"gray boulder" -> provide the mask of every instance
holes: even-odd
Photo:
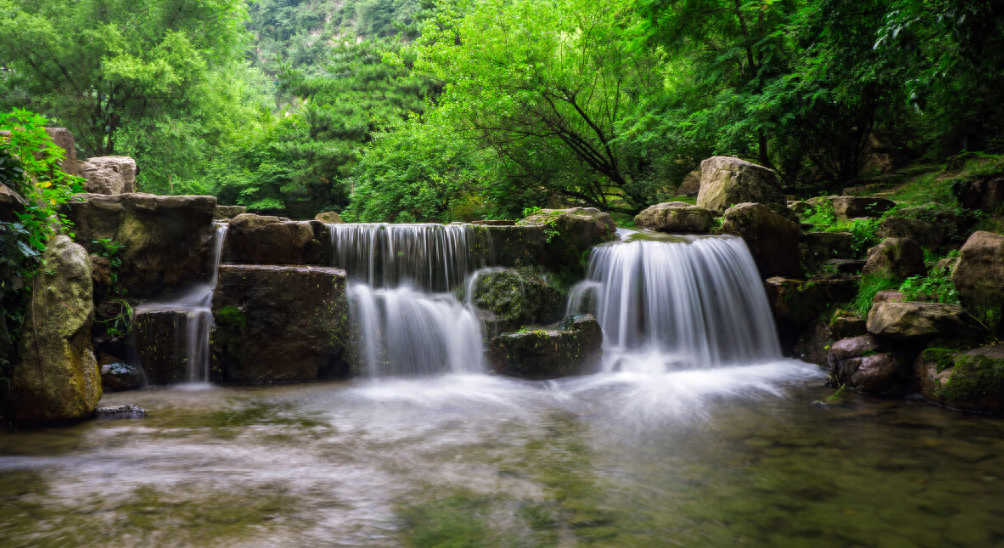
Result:
[[[830,199],[834,208],[834,212],[837,217],[843,219],[847,219],[867,217],[878,217],[896,205],[893,201],[885,198],[875,197],[835,196]]]
[[[742,237],[749,249],[762,277],[777,276],[799,277],[803,274],[799,244],[802,232],[799,225],[783,217],[765,205],[754,203],[743,203],[727,209],[723,217],[722,232]]]
[[[123,156],[92,157],[78,164],[79,176],[86,178],[85,185],[86,192],[93,194],[116,195],[136,192],[135,181],[137,170],[134,158]]]
[[[1004,309],[1004,248],[1004,235],[983,231],[979,231],[972,234],[961,249],[960,257],[952,274],[952,280],[963,305],[974,314],[981,315],[989,314],[1000,318]]]
[[[697,206],[722,213],[734,205],[748,202],[764,204],[777,211],[786,210],[787,205],[775,172],[770,169],[734,157],[716,156],[703,161],[701,165],[701,182],[697,202]]]
[[[214,215],[214,220],[221,220],[232,219],[242,214],[246,213],[246,207],[238,205],[221,205],[217,204]]]
[[[635,217],[635,221],[638,226],[666,233],[707,233],[711,228],[713,221],[713,216],[710,210],[682,202],[668,202],[651,206],[640,213]]]
[[[102,394],[98,367],[90,346],[90,330],[93,319],[93,309],[90,268],[87,252],[62,234],[50,241],[43,256],[43,267],[39,269],[28,309],[20,343],[20,361],[12,368],[11,387],[15,418],[24,421],[44,421],[85,418],[91,415]]]
[[[891,353],[883,351],[880,341],[870,335],[841,340],[833,344],[828,355],[831,376],[840,384],[865,392],[882,393],[902,388],[907,383],[903,361]]]
[[[912,302],[887,301],[874,304],[870,310],[867,321],[867,329],[870,334],[885,338],[903,340],[915,340],[972,336],[977,332],[967,323],[965,310],[960,306],[948,304]]]
[[[923,249],[914,241],[909,239],[887,238],[876,246],[869,249],[867,253],[867,260],[862,273],[896,279],[901,279],[926,273]]]
[[[915,241],[922,247],[930,251],[936,250],[944,244],[946,238],[943,228],[935,224],[918,219],[906,217],[893,216],[883,219],[876,233],[880,238],[910,239]]]

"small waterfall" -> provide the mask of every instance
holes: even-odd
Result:
[[[136,308],[134,312],[170,311],[180,313],[174,338],[176,345],[174,358],[183,360],[186,368],[186,381],[190,383],[209,382],[210,348],[210,334],[214,324],[211,307],[213,294],[217,284],[223,245],[228,226],[226,223],[214,222],[214,235],[212,260],[209,281],[192,287],[170,302],[145,304]]]
[[[605,367],[609,370],[629,370],[641,372],[661,372],[676,368],[699,368],[764,361],[782,357],[770,307],[755,264],[743,240],[735,237],[702,237],[683,242],[639,241],[601,246],[593,250],[587,279],[573,290],[569,302],[569,313],[595,312],[604,332]]]
[[[472,373],[481,371],[483,349],[480,323],[473,309],[460,303],[450,291],[461,285],[469,276],[492,261],[492,248],[489,234],[485,229],[469,225],[445,225],[329,224],[335,266],[345,269],[350,279],[348,291],[356,352],[369,377],[419,376],[443,373]]]

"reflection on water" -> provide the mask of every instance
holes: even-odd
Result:
[[[854,396],[834,405],[813,404],[832,393],[819,386],[819,370],[794,361],[654,375],[620,373],[534,383],[481,375],[258,388],[221,388],[198,391],[164,390],[109,394],[101,404],[136,404],[148,409],[148,419],[99,422],[0,435],[0,546],[438,546],[451,538],[456,546],[999,546],[1004,540],[1004,420],[953,413],[918,401],[885,401]]]

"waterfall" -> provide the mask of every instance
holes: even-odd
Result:
[[[223,244],[228,227],[226,223],[214,222],[214,234],[212,258],[209,281],[193,286],[172,301],[160,303],[147,303],[136,308],[134,313],[148,313],[160,311],[175,312],[179,315],[173,340],[176,346],[174,357],[183,360],[186,369],[185,378],[188,383],[209,382],[210,348],[210,334],[214,324],[211,308],[214,290],[217,284],[219,267],[221,260]]]
[[[483,346],[480,323],[473,309],[460,303],[451,292],[475,272],[492,261],[492,248],[489,233],[482,228],[469,225],[447,225],[329,224],[335,266],[345,269],[349,278],[348,294],[355,352],[369,377],[421,376],[443,373],[472,373],[482,371]]]
[[[604,332],[604,360],[606,369],[657,372],[680,368],[699,368],[764,361],[782,357],[770,307],[756,266],[743,240],[735,237],[699,237],[678,242],[656,241],[634,241],[597,247],[592,252],[587,280],[577,285],[569,299],[569,313],[595,312]]]

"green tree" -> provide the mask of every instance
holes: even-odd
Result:
[[[247,9],[243,0],[0,0],[0,58],[7,70],[6,83],[28,98],[30,107],[50,114],[71,129],[87,151],[97,155],[115,154],[121,127],[181,108],[192,98],[192,92],[213,66],[225,65],[242,56],[249,39],[244,24]]]

